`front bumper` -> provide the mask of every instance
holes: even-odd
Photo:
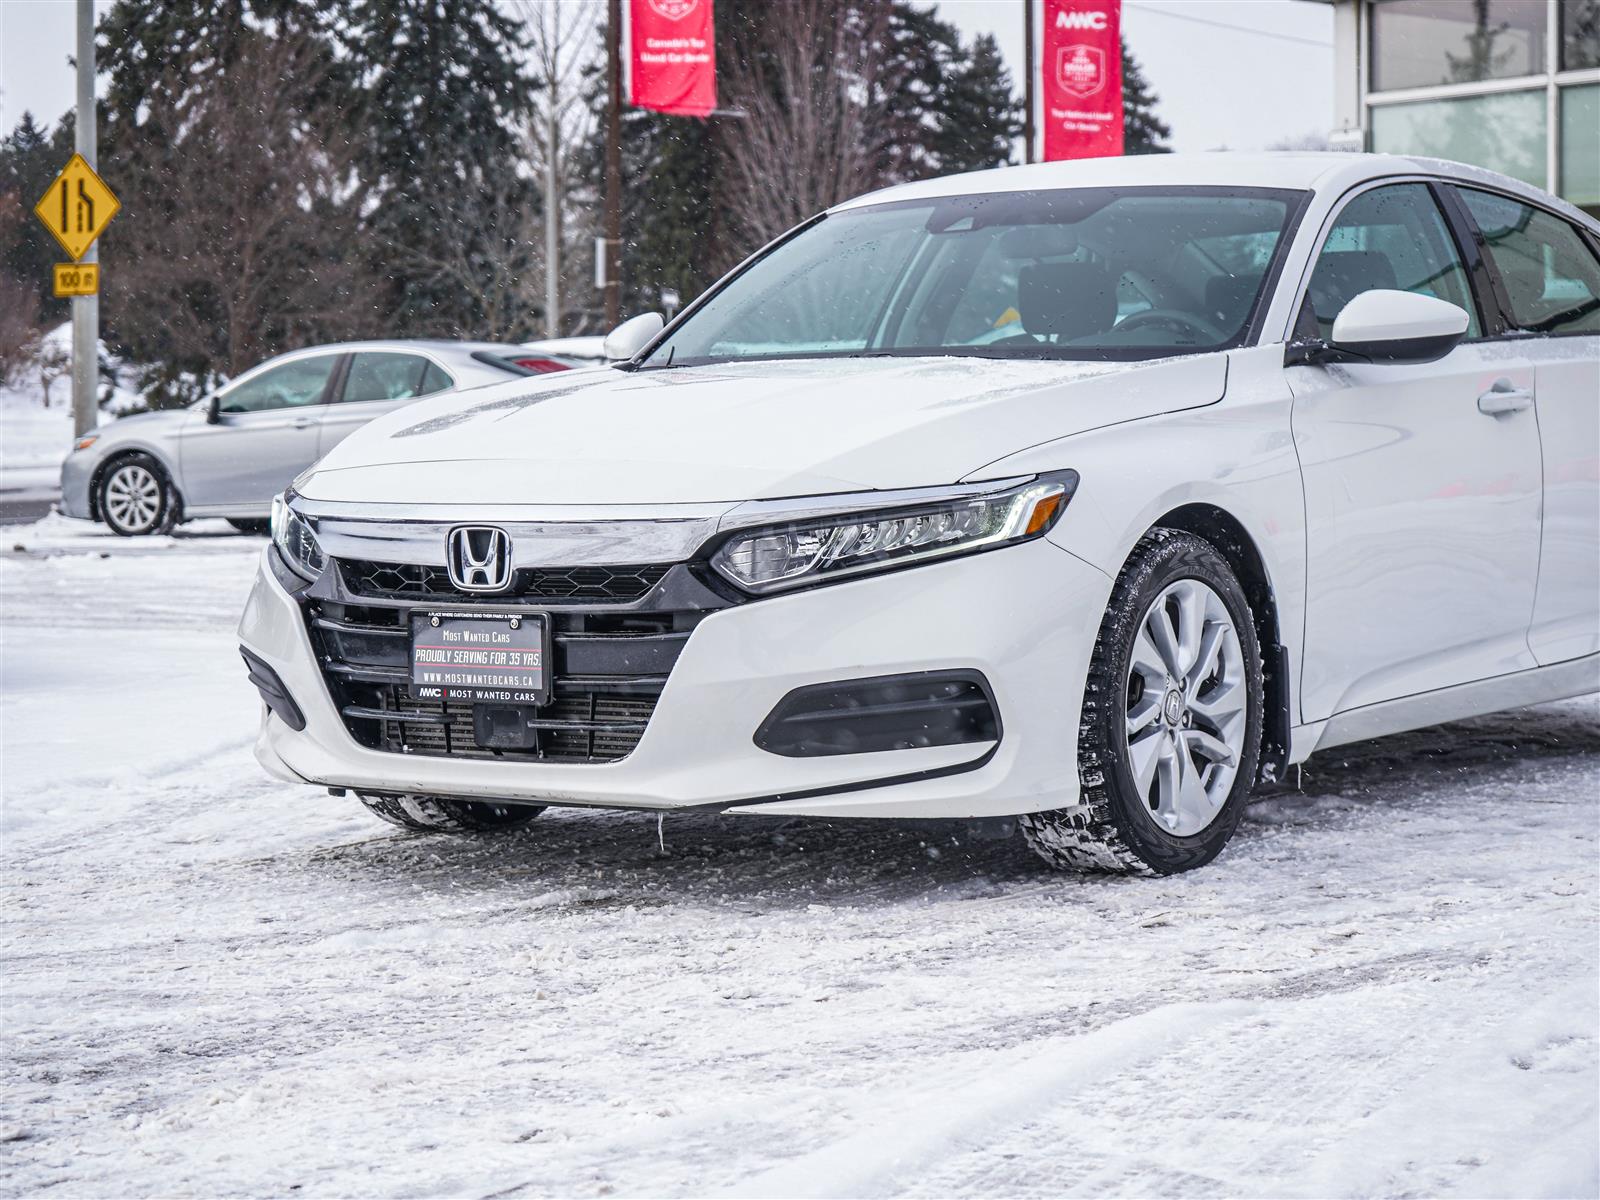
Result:
[[[64,515],[76,518],[89,519],[95,516],[91,496],[91,485],[94,471],[99,461],[98,456],[89,452],[77,451],[69,454],[62,463],[60,483],[60,510]]]
[[[275,669],[305,717],[299,733],[265,711],[255,754],[277,777],[335,787],[546,803],[672,810],[707,807],[733,811],[847,816],[972,817],[1007,815],[1069,805],[1077,799],[1076,737],[1083,681],[1112,580],[1045,539],[1007,549],[765,599],[715,612],[696,626],[671,672],[648,726],[628,757],[609,763],[504,762],[399,754],[363,747],[347,731],[321,675],[298,602],[281,587],[264,557],[239,630],[244,646]],[[948,669],[975,669],[987,677],[1002,718],[1001,741],[810,758],[782,757],[757,748],[753,736],[765,716],[794,688],[844,679]]]

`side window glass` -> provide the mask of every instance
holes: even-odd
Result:
[[[268,370],[222,393],[219,399],[219,411],[226,413],[246,413],[317,404],[321,399],[329,376],[337,359],[337,355],[324,355],[284,364]]]
[[[1362,292],[1375,289],[1401,290],[1431,296],[1459,306],[1469,313],[1468,340],[1480,336],[1479,320],[1463,264],[1443,217],[1426,184],[1402,184],[1378,188],[1359,195],[1345,206],[1329,233],[1314,268],[1306,300],[1319,337],[1330,338],[1335,319],[1349,301]]]
[[[1600,333],[1600,266],[1575,229],[1551,214],[1497,194],[1462,188],[1458,190],[1484,239],[1488,255],[1503,282],[1511,310],[1510,316],[1517,329],[1533,333]]]
[[[423,383],[418,395],[428,395],[454,387],[454,382],[450,376],[433,363],[429,362],[423,377]]]
[[[418,355],[390,352],[359,352],[354,355],[347,375],[342,398],[344,402],[354,402],[408,399],[423,394],[425,377],[431,365],[430,361]]]

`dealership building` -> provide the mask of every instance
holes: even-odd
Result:
[[[1335,9],[1336,141],[1353,148],[1434,156],[1485,166],[1547,189],[1600,216],[1600,0],[1331,0]]]

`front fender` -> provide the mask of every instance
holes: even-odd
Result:
[[[1299,463],[1291,428],[1292,399],[1282,376],[1282,346],[1269,346],[1230,353],[1228,389],[1222,403],[1132,421],[1045,443],[990,465],[984,473],[1015,475],[1069,468],[1079,472],[1080,483],[1064,515],[1048,537],[1059,546],[1115,577],[1144,533],[1176,509],[1198,504],[1218,508],[1246,531],[1261,561],[1277,609],[1280,639],[1298,665],[1304,625],[1306,564],[1305,510]]]

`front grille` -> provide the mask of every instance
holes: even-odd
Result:
[[[527,723],[535,743],[530,748],[492,748],[480,745],[474,729],[474,704],[414,696],[409,680],[410,606],[311,599],[304,611],[327,686],[351,736],[364,746],[395,753],[511,761],[606,762],[626,757],[642,736],[677,657],[704,611],[546,611],[552,630],[552,693],[549,702],[531,710]]]
[[[521,598],[545,602],[633,602],[643,597],[663,579],[670,567],[662,565],[604,567],[526,568],[515,571],[509,589],[493,595],[495,599]],[[483,594],[462,593],[453,584],[445,567],[438,566],[342,559],[339,565],[346,588],[356,595],[377,598],[441,600],[482,600]]]

